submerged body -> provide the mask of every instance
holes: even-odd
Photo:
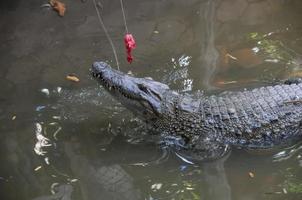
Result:
[[[158,131],[165,136],[180,136],[183,140],[183,148],[197,153],[202,159],[207,158],[215,158],[226,152],[230,145],[239,146],[249,148],[268,148],[278,145],[295,138],[299,138],[302,134],[302,83],[283,84],[272,86],[258,88],[251,90],[246,90],[239,92],[230,92],[215,96],[192,95],[180,94],[170,89],[167,85],[145,78],[136,78],[115,70],[103,62],[97,62],[93,64],[92,71],[93,76],[115,97],[123,104],[132,111],[141,117],[154,129]]]

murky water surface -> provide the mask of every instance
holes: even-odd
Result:
[[[48,1],[15,1],[0,2],[0,132],[0,199],[70,200],[117,199],[227,199],[249,200],[272,199],[293,199],[297,200],[302,198],[302,146],[298,144],[289,148],[283,148],[270,152],[248,152],[244,150],[235,149],[225,158],[212,162],[191,162],[179,157],[172,151],[158,144],[159,138],[149,135],[143,123],[112,98],[90,78],[89,69],[94,60],[104,60],[115,66],[114,57],[108,41],[98,22],[92,1],[65,0],[67,7],[66,15],[62,17],[46,6],[41,6]],[[123,44],[124,26],[119,0],[103,0],[101,14],[117,51],[121,70],[141,77],[148,76],[167,84],[175,90],[189,92],[203,90],[207,93],[214,93],[228,89],[235,90],[263,85],[292,76],[302,76],[302,2],[298,0],[142,0],[124,1],[128,29],[137,39],[137,47],[134,52],[134,64],[127,64]],[[65,75],[75,73],[80,79],[79,84],[65,80]]]

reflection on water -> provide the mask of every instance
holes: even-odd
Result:
[[[204,177],[202,177],[207,185],[206,186],[204,190],[205,195],[205,199],[220,199],[231,200],[231,189],[227,179],[225,170],[224,166],[224,162],[226,158],[224,158],[211,163],[205,163],[204,166]]]
[[[160,145],[164,141],[148,132],[144,124],[114,100],[91,80],[88,69],[94,60],[106,60],[114,66],[112,50],[104,34],[101,30],[91,1],[64,1],[67,6],[66,15],[62,18],[50,9],[41,6],[45,1],[16,1],[0,2],[0,78],[0,132],[0,199],[70,200],[85,199],[232,199],[248,200],[257,199],[293,199],[297,200],[302,198],[302,157],[301,144],[268,152],[246,152],[235,148],[228,156],[213,162],[198,162],[174,151],[167,146]],[[217,90],[259,86],[264,81],[270,82],[290,76],[301,76],[302,32],[302,2],[298,0],[258,0],[179,0],[155,1],[136,0],[124,2],[129,31],[135,36],[138,45],[134,52],[134,63],[128,65],[125,59],[123,43],[123,34],[124,30],[119,1],[102,0],[102,16],[116,47],[122,71],[131,71],[136,75],[150,77],[164,82],[179,92],[189,92],[204,89],[206,94]],[[74,72],[80,79],[79,83],[68,82],[64,76]]]
[[[73,149],[76,144],[66,143],[65,146],[65,152],[70,162],[72,172],[80,181],[79,183],[81,192],[83,196],[83,199],[125,199],[134,200],[142,198],[139,190],[134,186],[133,179],[119,164],[110,164],[102,163],[100,158],[96,165],[91,164],[87,158],[78,153],[76,153],[78,149]]]
[[[205,5],[201,4],[201,14],[200,16],[202,17],[201,21],[203,25],[205,26],[201,27],[203,34],[201,38],[203,42],[201,45],[200,58],[199,58],[202,65],[206,70],[204,75],[203,82],[204,86],[208,89],[210,89],[212,79],[217,67],[217,61],[219,56],[215,46],[215,23],[216,19],[215,17],[216,11],[217,1],[210,0],[205,3]]]

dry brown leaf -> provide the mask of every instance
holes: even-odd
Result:
[[[67,75],[66,78],[67,80],[75,82],[79,82],[81,80],[79,78],[74,75]]]
[[[236,81],[218,81],[217,84],[222,85],[236,84],[238,82]]]
[[[53,9],[57,11],[59,15],[63,17],[65,13],[66,9],[66,8],[65,4],[61,2],[58,0],[49,0],[49,4],[51,5]]]
[[[220,56],[219,58],[220,66],[227,68],[227,67],[231,67],[235,64],[245,68],[249,68],[260,65],[261,64],[264,62],[263,60],[253,49],[249,48],[236,49],[236,50],[229,51],[226,47],[222,46],[217,46],[217,50],[218,50]]]

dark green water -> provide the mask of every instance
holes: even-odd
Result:
[[[0,161],[0,200],[19,200],[28,199],[43,200],[58,199],[62,200],[127,199],[150,199],[263,200],[302,199],[302,146],[298,144],[288,148],[280,148],[271,152],[249,152],[235,148],[226,158],[212,162],[195,162],[191,164],[178,157],[175,153],[157,144],[158,138],[150,137],[144,125],[112,98],[90,78],[89,69],[94,60],[104,60],[115,66],[114,57],[108,41],[100,26],[91,0],[65,0],[67,7],[66,15],[62,17],[47,7],[40,7],[48,1],[14,1],[0,2]],[[302,56],[302,2],[298,0],[136,0],[124,1],[128,29],[136,37],[137,47],[134,51],[134,62],[130,66],[126,61],[123,43],[124,26],[119,0],[103,0],[101,13],[105,24],[114,43],[119,59],[121,70],[143,77],[147,76],[166,83],[175,90],[191,92],[202,89],[207,93],[214,93],[225,90],[236,90],[264,85],[291,76],[301,76]],[[79,84],[65,80],[65,75],[75,73],[80,79]]]

